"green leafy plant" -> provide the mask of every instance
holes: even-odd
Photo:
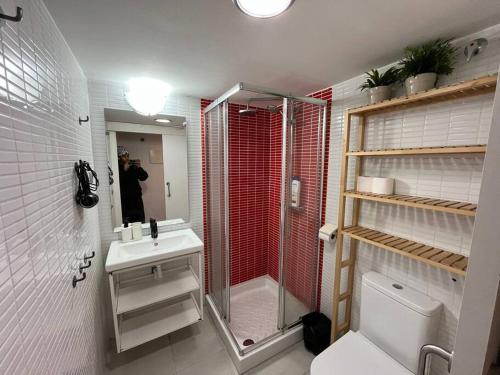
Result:
[[[451,39],[444,40],[442,39],[437,39],[418,46],[409,46],[405,48],[405,57],[400,61],[399,70],[399,75],[402,82],[406,79],[424,73],[432,73],[448,75],[453,72],[456,59],[456,54],[457,48],[450,44]]]
[[[392,67],[380,75],[379,71],[377,69],[373,69],[369,72],[366,72],[367,78],[365,82],[360,86],[361,91],[380,86],[388,86],[397,82],[399,77],[398,68]]]

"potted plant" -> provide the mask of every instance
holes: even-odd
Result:
[[[422,44],[419,46],[410,46],[405,48],[405,57],[401,60],[399,69],[401,82],[405,84],[407,95],[411,95],[416,93],[434,88],[437,82],[438,76],[442,74],[447,75],[453,71],[456,60],[456,54],[457,48],[451,45],[450,39],[444,40],[439,39]]]
[[[373,69],[369,72],[366,72],[367,78],[365,82],[360,86],[361,91],[368,90],[370,100],[370,104],[374,104],[390,98],[391,92],[391,85],[398,81],[398,71],[395,67],[391,67],[382,74],[381,75],[377,69]]]

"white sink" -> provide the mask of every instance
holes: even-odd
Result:
[[[153,239],[148,235],[141,240],[128,242],[118,241],[113,241],[110,246],[106,262],[105,268],[108,273],[111,272],[167,259],[200,251],[203,249],[203,243],[191,229],[185,229],[168,232],[160,233],[157,239]]]

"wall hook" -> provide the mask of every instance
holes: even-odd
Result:
[[[79,123],[81,126],[83,122],[88,122],[89,120],[89,116],[87,115],[85,119],[81,119],[83,118],[79,117]]]
[[[90,256],[84,255],[84,262],[88,262],[86,261],[95,257],[95,251],[92,251],[91,255]]]
[[[22,20],[23,16],[23,9],[20,7],[16,7],[16,14],[15,16],[11,16],[4,14],[2,9],[0,6],[0,19],[15,22],[19,22]]]
[[[76,288],[78,282],[80,282],[86,279],[86,274],[87,273],[83,272],[81,277],[79,278],[76,277],[78,276],[73,276],[72,284],[73,288]]]
[[[80,263],[79,268],[80,273],[82,273],[84,269],[86,269],[90,267],[91,266],[91,262],[89,259],[88,264],[86,264]]]

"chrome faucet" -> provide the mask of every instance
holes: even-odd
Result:
[[[156,220],[152,218],[150,218],[150,230],[151,236],[153,239],[157,239],[158,237],[158,228]]]
[[[448,362],[448,372],[450,372],[453,358],[453,351],[449,352],[442,348],[434,345],[423,345],[420,351],[418,367],[417,375],[425,375],[425,371],[426,367],[427,359],[429,355],[434,354],[444,359]]]

